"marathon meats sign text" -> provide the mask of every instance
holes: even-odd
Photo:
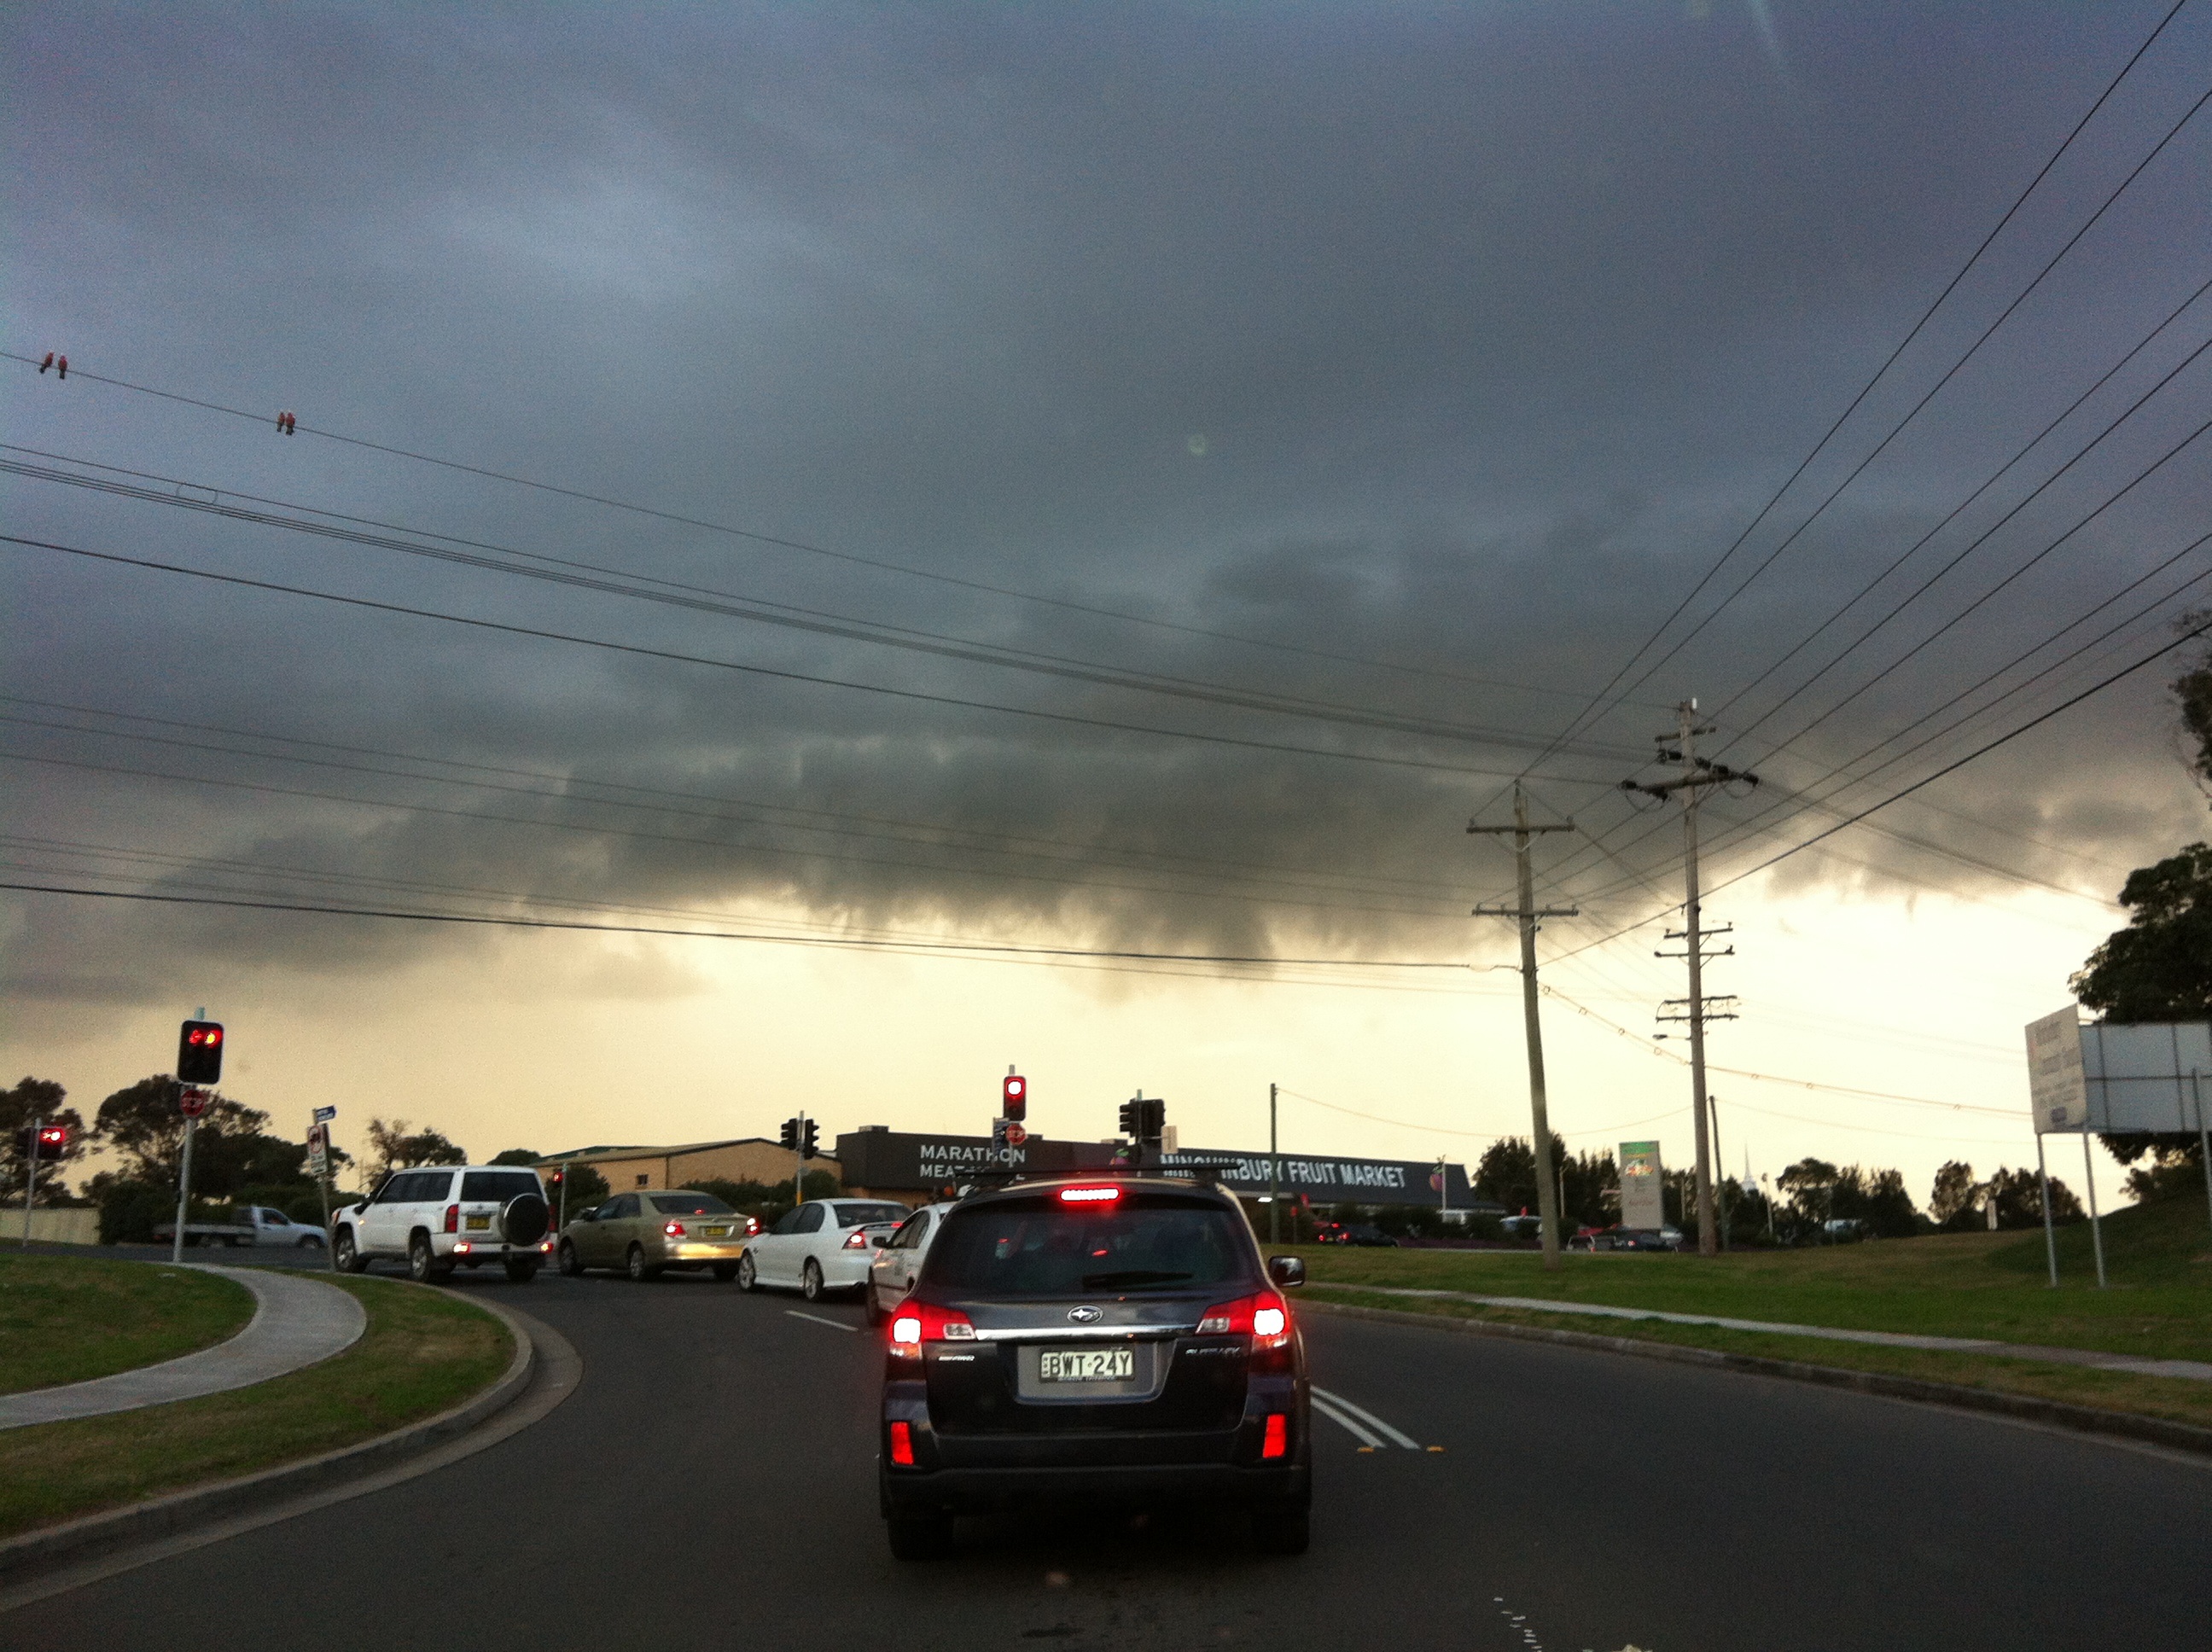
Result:
[[[1280,1157],[1279,1190],[1287,1197],[1303,1193],[1315,1201],[1379,1204],[1431,1204],[1440,1202],[1434,1162],[1307,1157],[1286,1153]],[[1195,1151],[1164,1157],[1163,1166],[1171,1169],[1211,1166],[1218,1169],[1221,1184],[1240,1193],[1266,1193],[1270,1184],[1270,1157],[1265,1153],[1234,1153]],[[1453,1163],[1446,1168],[1449,1203],[1462,1209],[1471,1202],[1464,1168]]]

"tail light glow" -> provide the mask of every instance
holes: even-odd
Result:
[[[1058,1196],[1061,1202],[1068,1204],[1103,1204],[1118,1202],[1122,1196],[1122,1189],[1117,1187],[1071,1187],[1060,1190]]]
[[[1270,1413],[1266,1418],[1261,1456],[1264,1460],[1280,1459],[1287,1455],[1287,1417],[1283,1412]]]
[[[1276,1291],[1269,1290],[1210,1308],[1197,1326],[1198,1335],[1245,1334],[1252,1338],[1253,1370],[1280,1370],[1287,1365],[1291,1323],[1285,1300]]]
[[[471,1244],[466,1241],[460,1241],[456,1243],[454,1250],[457,1254],[467,1254],[473,1249]]]
[[[665,1236],[671,1237],[681,1237],[685,1236],[686,1230],[683,1224],[678,1221],[671,1220],[665,1224],[663,1230]]]
[[[757,1218],[750,1217],[746,1218],[746,1236],[757,1236],[762,1230]]]
[[[869,1242],[865,1232],[860,1230],[855,1230],[843,1242],[843,1248],[852,1250],[867,1249]]]
[[[443,1231],[449,1234],[457,1232],[459,1229],[459,1205],[456,1203],[448,1206],[446,1210],[443,1220]]]
[[[920,1357],[923,1343],[933,1341],[974,1341],[975,1334],[971,1321],[963,1314],[927,1303],[908,1304],[891,1321],[888,1348],[894,1357]]]
[[[914,1467],[915,1460],[910,1423],[903,1420],[894,1420],[890,1425],[890,1461],[896,1466]]]

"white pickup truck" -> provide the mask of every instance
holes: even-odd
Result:
[[[237,1206],[227,1222],[187,1222],[183,1239],[185,1245],[228,1245],[233,1247],[324,1248],[327,1239],[319,1227],[294,1223],[282,1212],[270,1207]],[[153,1231],[158,1242],[172,1242],[176,1230],[173,1221],[158,1224]]]

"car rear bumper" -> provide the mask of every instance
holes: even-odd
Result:
[[[967,1468],[947,1468],[926,1472],[886,1469],[882,1478],[882,1509],[887,1518],[925,1515],[970,1515],[1043,1505],[1153,1505],[1174,1502],[1234,1504],[1305,1503],[1310,1497],[1310,1464],[1297,1461],[1255,1467],[1213,1463]]]
[[[528,1245],[514,1245],[495,1240],[470,1239],[453,1240],[442,1235],[433,1240],[434,1254],[441,1260],[469,1260],[534,1259],[542,1261],[550,1260],[551,1250],[543,1242]]]
[[[744,1240],[689,1242],[665,1245],[660,1260],[669,1266],[699,1265],[715,1262],[734,1263],[744,1254],[746,1246]]]

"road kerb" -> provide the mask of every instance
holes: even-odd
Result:
[[[2212,1458],[2212,1429],[2164,1419],[1956,1384],[1632,1338],[1310,1300],[1301,1306],[1307,1312],[1658,1359],[1843,1388],[1873,1395],[2008,1417],[2075,1432],[2132,1440]]]
[[[129,1507],[87,1515],[0,1542],[0,1583],[101,1552],[173,1534],[222,1519],[275,1497],[291,1497],[364,1476],[416,1455],[483,1424],[518,1398],[529,1387],[535,1363],[534,1342],[526,1328],[504,1308],[489,1301],[474,1301],[507,1327],[516,1348],[508,1368],[494,1383],[447,1411],[368,1441],[245,1476],[163,1495]]]

